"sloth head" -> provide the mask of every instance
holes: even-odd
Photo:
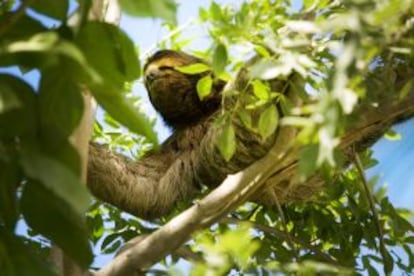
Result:
[[[149,95],[150,100],[154,107],[161,115],[166,123],[173,128],[182,128],[197,123],[203,118],[210,114],[219,107],[220,103],[219,93],[224,83],[220,81],[220,88],[218,84],[213,85],[212,96],[202,101],[199,99],[196,88],[198,80],[207,74],[211,74],[211,72],[204,72],[200,74],[191,75],[182,73],[174,68],[184,66],[196,63],[202,63],[207,64],[204,60],[185,53],[169,50],[160,50],[150,57],[147,61],[144,67],[144,82]]]

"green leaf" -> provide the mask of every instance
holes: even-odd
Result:
[[[135,80],[139,75],[139,65],[138,58],[131,40],[122,32],[114,26],[106,23],[98,22],[90,22],[81,29],[76,40],[77,43],[84,53],[88,61],[101,76],[102,83],[96,83],[91,86],[92,91],[99,104],[115,119],[127,127],[132,131],[145,136],[155,145],[157,144],[157,137],[147,116],[139,110],[123,91],[125,82]]]
[[[229,161],[234,154],[236,150],[236,140],[234,128],[230,121],[227,121],[223,127],[219,137],[218,140],[218,147],[220,151],[221,154],[226,161]]]
[[[40,275],[45,276],[56,276],[57,274],[52,270],[51,266],[42,260],[35,254],[30,249],[20,238],[8,232],[5,232],[0,225],[0,261],[1,259],[0,267],[2,275],[15,276],[25,275],[26,276],[36,276]]]
[[[69,169],[53,159],[45,155],[33,146],[29,144],[26,144],[22,146],[20,159],[21,165],[25,173],[28,177],[37,181],[68,205],[80,215],[84,214],[89,205],[89,194],[85,186],[81,183],[76,175]]]
[[[222,73],[224,71],[227,64],[228,58],[227,50],[224,44],[218,44],[213,54],[213,59],[212,63],[213,71],[218,75]]]
[[[393,259],[390,253],[386,250],[385,251],[385,255],[383,261],[384,267],[384,271],[386,274],[387,275],[391,275],[392,271],[393,271],[394,263]]]
[[[22,106],[18,97],[13,90],[8,84],[4,82],[0,82],[0,92],[1,90],[0,99],[0,114],[5,113],[11,110],[16,109]]]
[[[270,58],[271,56],[271,55],[266,47],[264,47],[260,45],[255,45],[254,48],[255,52],[259,54],[261,57],[266,58]]]
[[[29,7],[39,13],[46,15],[55,19],[62,20],[66,18],[68,11],[69,5],[69,1],[65,0],[55,1],[57,0],[35,0],[30,3]]]
[[[20,79],[10,75],[0,74],[0,106],[2,107],[0,113],[0,137],[12,137],[29,134],[35,133],[37,112],[35,109],[35,95],[33,89],[26,83]]]
[[[212,19],[217,20],[221,20],[223,17],[222,12],[220,6],[216,2],[212,1],[210,7],[209,11]]]
[[[197,85],[196,87],[198,96],[200,100],[202,100],[209,96],[212,90],[212,86],[213,82],[211,75],[207,75],[197,81]]]
[[[203,22],[207,21],[208,19],[209,14],[207,10],[205,8],[201,7],[199,9],[199,17],[202,21]]]
[[[59,66],[50,68],[42,72],[42,77],[40,82],[39,95],[40,120],[43,130],[54,132],[52,134],[58,130],[62,136],[69,136],[81,120],[83,112],[83,98],[81,92],[81,88],[74,77],[72,72],[68,68],[64,62]]]
[[[174,67],[174,69],[182,73],[191,75],[198,74],[210,71],[211,69],[207,64],[201,63],[195,63],[190,65],[184,66]]]
[[[414,86],[414,81],[413,79],[409,79],[400,90],[399,93],[399,99],[402,100],[408,95]]]
[[[408,257],[409,263],[409,269],[407,269],[408,271],[413,269],[414,267],[414,253],[411,245],[403,244],[402,246],[404,250]]]
[[[281,110],[283,116],[291,115],[290,114],[291,109],[294,107],[294,106],[290,99],[284,95],[282,94],[278,94],[277,97],[278,97]]]
[[[309,9],[314,10],[317,6],[317,8],[322,9],[326,7],[330,2],[329,0],[304,0],[303,3],[305,9]]]
[[[30,37],[8,43],[4,47],[6,55],[2,56],[6,59],[6,62],[0,61],[6,65],[15,65],[15,63],[29,67],[46,68],[52,65],[56,65],[61,60],[56,58],[66,57],[70,59],[80,66],[81,72],[82,74],[86,72],[93,81],[102,81],[98,74],[91,68],[82,52],[80,50],[76,45],[61,38],[57,32],[49,31],[34,34]]]
[[[384,134],[384,138],[391,141],[397,141],[402,139],[402,138],[401,134],[391,129],[390,129]]]
[[[242,268],[246,268],[249,260],[257,250],[260,246],[260,243],[252,238],[251,229],[248,223],[241,225],[234,229],[225,231],[223,234],[218,237],[219,240],[215,246],[219,252],[225,252],[231,255],[233,259],[237,260],[237,264],[241,266]]]
[[[386,184],[382,184],[384,185],[381,185],[375,193],[375,195],[376,199],[380,201],[387,196],[388,188]],[[377,180],[377,182],[375,184],[379,182]]]
[[[133,43],[126,34],[114,25],[102,22],[87,22],[79,31],[78,35],[75,40],[77,44],[82,51],[90,65],[100,74],[102,82],[115,86],[120,91],[123,87],[125,82],[136,80],[140,75],[140,70],[139,59]]]
[[[158,1],[150,0],[138,0],[140,1],[132,0],[120,0],[121,7],[125,13],[135,16],[146,17],[156,17],[164,19],[173,23],[176,23],[176,17],[177,5],[175,1],[171,0],[156,0]]]
[[[20,177],[18,164],[15,150],[15,146],[13,142],[5,143],[0,141],[0,187],[0,220],[7,230],[13,232],[16,223],[18,218],[17,203],[17,189],[20,183]]]
[[[258,99],[266,101],[269,100],[270,96],[270,88],[268,84],[269,83],[265,83],[259,80],[253,80],[252,82],[253,88],[253,92],[254,94]]]
[[[52,130],[43,130],[39,141],[41,145],[41,148],[44,154],[51,157],[56,161],[62,164],[74,174],[79,177],[81,173],[81,162],[80,157],[78,152],[69,141],[66,136],[62,136],[59,132],[55,132]]]
[[[49,238],[61,248],[72,258],[85,268],[92,262],[93,258],[92,251],[89,244],[87,229],[83,214],[79,214],[78,210],[74,208],[75,206],[69,204],[53,191],[47,187],[36,181],[28,181],[24,188],[21,201],[23,214],[30,227]],[[77,186],[73,186],[71,193],[76,193]]]
[[[103,119],[106,124],[111,127],[115,129],[119,128],[122,126],[118,122],[111,117],[108,113],[105,113]]]
[[[252,127],[252,119],[251,114],[247,111],[243,109],[242,109],[237,112],[237,115],[239,115],[240,119],[245,127],[248,129],[251,129]]]
[[[120,233],[114,233],[106,236],[102,242],[100,247],[102,251],[104,251],[109,252],[106,250],[108,250],[112,243],[112,245],[117,240],[119,241],[120,237],[121,239]]]
[[[82,117],[84,100],[83,100],[81,88],[76,79],[76,74],[66,62],[62,62],[58,66],[45,69],[42,73],[42,77],[40,83],[38,102],[39,102],[40,140],[42,144],[44,152],[48,154],[71,170],[75,175],[80,176],[80,158],[77,152],[69,142],[67,138],[71,135],[80,122]]]
[[[264,140],[270,136],[274,133],[278,125],[279,118],[277,110],[275,105],[271,105],[265,109],[260,115],[259,121],[258,124],[258,130],[263,139]]]
[[[27,39],[23,40],[15,41],[7,45],[6,52],[12,53],[33,51],[31,52],[45,52],[50,50],[59,42],[59,37],[57,33],[50,31],[39,33],[34,35]]]
[[[318,146],[314,144],[310,144],[312,145],[307,145],[302,147],[299,154],[300,157],[299,162],[299,173],[301,177],[302,180],[304,180],[315,172],[317,168],[317,164],[316,162],[318,154]]]
[[[414,236],[408,236],[410,237],[406,237],[404,241],[405,242],[407,243],[414,244]]]
[[[94,207],[89,208],[93,210],[93,212],[89,211],[89,212],[86,218],[87,220],[87,224],[90,234],[91,232],[91,237],[94,244],[101,238],[105,231],[104,222],[102,216],[102,214],[98,212],[95,212]],[[99,202],[95,202],[94,204],[100,204]]]
[[[32,35],[36,33],[45,31],[46,29],[40,22],[24,14],[19,19],[13,26],[13,28],[9,28],[3,35],[2,33],[2,40],[7,41],[13,41],[22,39]],[[4,17],[3,16],[4,19],[8,17],[8,16],[12,16],[11,13],[6,13]],[[1,18],[0,21],[0,25],[5,24],[2,20]]]
[[[96,87],[94,89],[94,94],[97,100],[100,104],[112,117],[132,131],[138,134],[143,135],[151,142],[156,146],[158,145],[157,134],[154,132],[152,123],[145,113],[141,112],[139,108],[132,103],[130,99],[123,93],[119,93],[119,91],[112,91],[104,90],[104,87],[100,88]]]
[[[369,276],[379,276],[379,274],[376,270],[371,264],[369,260],[368,256],[363,256],[362,259],[363,265],[364,267],[367,271]]]

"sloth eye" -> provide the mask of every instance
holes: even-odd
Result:
[[[159,70],[173,70],[173,67],[169,66],[161,66],[160,65]]]

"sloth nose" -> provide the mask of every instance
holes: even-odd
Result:
[[[157,77],[157,73],[153,71],[149,71],[151,72],[147,72],[145,76],[148,81],[150,82],[154,81]]]
[[[161,71],[159,69],[155,68],[152,68],[148,69],[145,73],[145,77],[147,81],[151,82],[160,77]]]

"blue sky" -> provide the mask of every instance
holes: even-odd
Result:
[[[395,141],[391,141],[383,138],[374,145],[374,155],[377,160],[379,160],[379,164],[369,171],[369,175],[374,175],[376,174],[380,176],[379,185],[387,184],[388,188],[388,194],[392,202],[399,207],[405,207],[414,210],[414,125],[414,119],[410,119],[410,120],[397,125],[392,128],[400,134],[402,135],[401,140]]]

